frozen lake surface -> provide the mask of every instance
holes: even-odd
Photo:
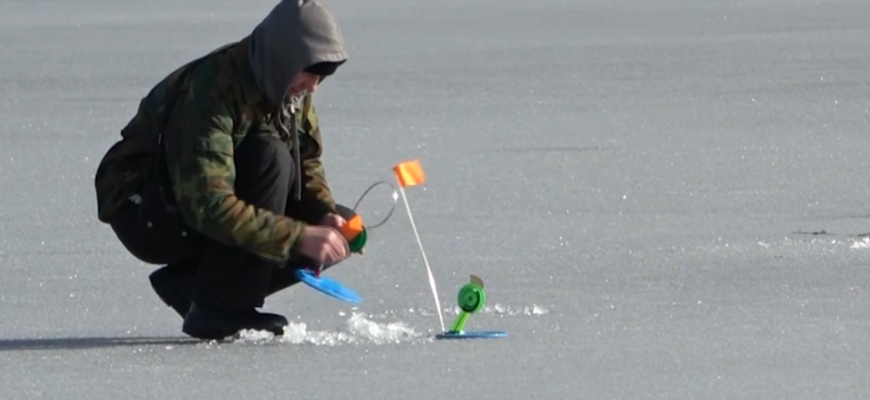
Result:
[[[0,4],[0,169],[4,194],[0,206],[0,396],[9,399],[327,398],[332,399],[865,399],[870,397],[870,238],[859,236],[870,231],[870,107],[867,76],[870,2],[841,0],[642,1],[630,0],[328,1],[349,45],[350,61],[316,95],[326,143],[327,174],[339,201],[351,205],[371,183],[392,178],[390,168],[403,159],[420,158],[429,180],[406,193],[434,274],[447,324],[455,317],[455,293],[473,272],[487,281],[488,310],[471,318],[469,329],[507,330],[510,336],[499,340],[450,342],[429,340],[440,328],[421,256],[403,208],[384,226],[372,231],[366,255],[349,260],[329,273],[361,294],[364,303],[355,309],[299,285],[268,299],[266,310],[285,314],[293,323],[285,337],[263,340],[253,333],[236,343],[201,343],[183,336],[180,319],[153,294],[146,277],[155,268],[132,259],[97,218],[92,178],[98,162],[151,86],[180,64],[248,34],[275,1],[204,0],[147,2],[7,0]],[[372,210],[385,204],[373,197]]]

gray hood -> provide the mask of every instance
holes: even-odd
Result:
[[[302,97],[295,99],[285,98],[290,84],[296,74],[308,67],[321,62],[331,62],[344,63],[348,57],[343,46],[343,38],[335,21],[328,10],[318,0],[281,0],[251,34],[248,59],[256,83],[270,104],[275,109],[276,121],[283,136],[290,135],[293,145],[293,157],[296,163],[296,171],[294,197],[298,202],[301,198],[302,177],[298,135],[295,117],[288,117],[287,105],[293,114]],[[287,128],[287,119],[291,124]]]
[[[320,62],[337,62],[342,63],[347,60],[348,56],[344,49],[342,35],[335,21],[323,4],[316,0],[281,0],[251,34],[249,52],[249,60],[256,83],[266,96],[272,107],[283,108],[285,101],[284,96],[294,76],[303,69]]]

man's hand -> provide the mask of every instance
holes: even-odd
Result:
[[[319,225],[334,228],[340,232],[342,226],[348,222],[344,218],[339,215],[332,213],[328,213],[320,221]],[[360,249],[359,254],[362,255],[364,254],[364,249]]]
[[[331,213],[328,213],[323,217],[318,225],[322,226],[331,227],[335,229],[340,231],[341,227],[347,223],[345,219],[339,215]]]
[[[307,226],[303,234],[300,252],[311,259],[316,263],[330,266],[342,261],[347,258],[350,253],[347,241],[341,235],[338,231],[330,227],[311,226]]]

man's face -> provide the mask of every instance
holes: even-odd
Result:
[[[320,76],[303,71],[301,71],[292,80],[288,89],[288,94],[291,98],[308,93],[314,93],[316,90],[320,80]]]

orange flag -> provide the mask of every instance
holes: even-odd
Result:
[[[425,175],[420,164],[419,160],[410,160],[395,165],[393,169],[400,183],[403,187],[419,185],[425,182]]]

